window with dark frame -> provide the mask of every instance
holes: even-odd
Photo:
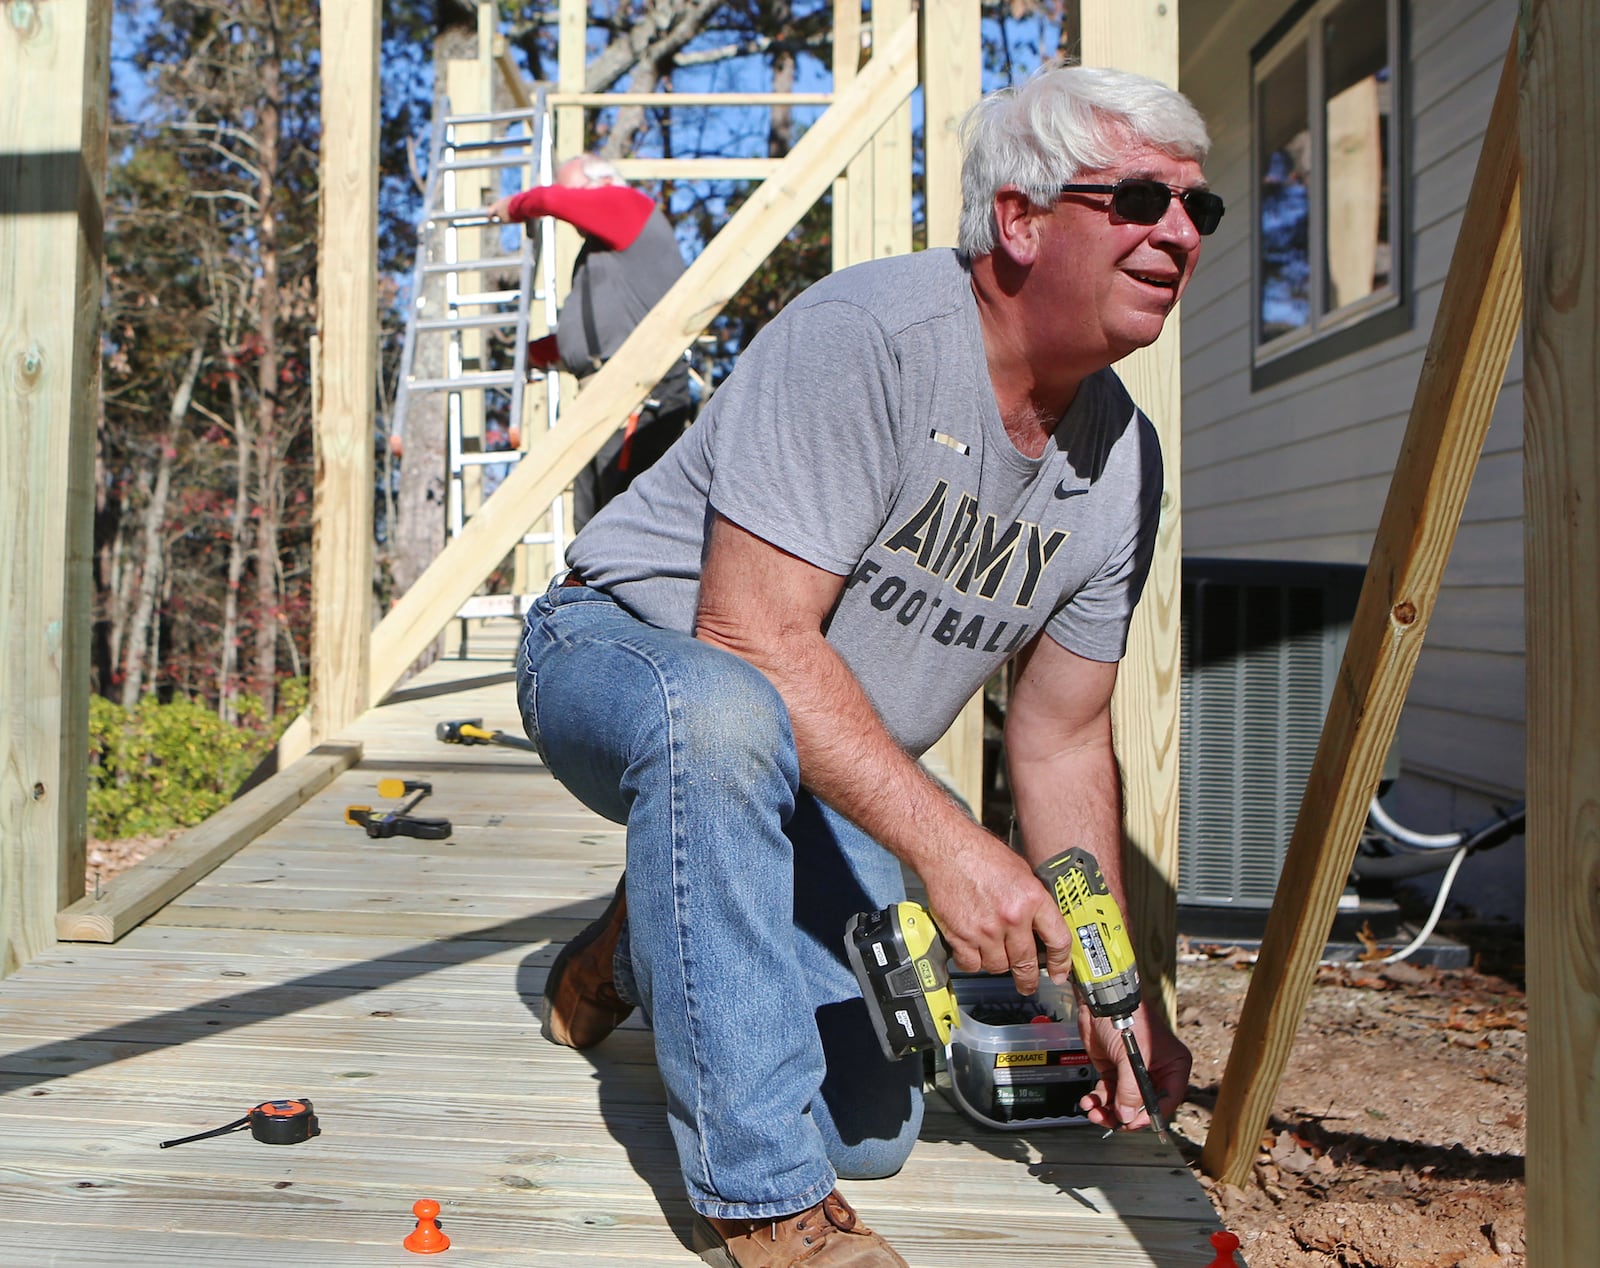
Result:
[[[1297,352],[1328,344],[1330,356],[1350,350],[1352,340],[1329,337],[1395,314],[1403,305],[1401,250],[1400,0],[1302,0],[1252,53],[1254,171],[1255,175],[1253,300],[1254,362],[1258,369],[1280,360],[1291,373],[1312,363]]]

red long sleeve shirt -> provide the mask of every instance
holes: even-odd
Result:
[[[648,196],[627,186],[564,187],[551,185],[534,187],[513,197],[509,206],[511,220],[521,222],[545,215],[553,216],[573,225],[586,237],[595,238],[611,250],[625,250],[637,237],[656,205]]]
[[[576,187],[550,185],[531,188],[513,197],[508,208],[512,222],[524,222],[547,214],[573,225],[586,237],[595,239],[609,249],[622,250],[631,245],[643,228],[655,205],[648,196],[627,186],[611,185]],[[547,370],[560,363],[555,334],[551,334],[529,343],[529,363],[536,369]]]

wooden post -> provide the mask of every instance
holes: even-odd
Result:
[[[1524,468],[1527,689],[1527,941],[1528,995],[1527,1262],[1551,1266],[1600,1262],[1600,930],[1600,658],[1600,501],[1600,416],[1600,197],[1592,156],[1595,119],[1600,108],[1600,35],[1592,5],[1572,0],[1536,0],[1523,7],[1521,127],[1527,191],[1523,251],[1527,285],[1524,352]]]
[[[319,743],[351,723],[366,708],[372,615],[374,444],[374,407],[377,372],[377,172],[380,11],[378,0],[348,0],[322,9],[322,126],[319,268],[319,354],[314,427],[316,462],[313,550],[313,610],[310,697],[311,743]]]
[[[981,95],[981,45],[979,0],[923,0],[921,11],[921,47],[920,80],[923,88],[926,243],[928,248],[956,246],[961,203],[959,122],[966,111]],[[981,823],[983,816],[983,773],[984,703],[981,691],[970,700],[951,727],[929,753],[945,770],[950,786],[961,796]]]
[[[1517,76],[1514,46],[1505,63],[1404,437],[1334,691],[1224,1076],[1201,1166],[1208,1174],[1239,1186],[1246,1182],[1278,1088],[1393,735],[1520,322],[1522,289],[1517,132]],[[1583,601],[1593,602],[1594,576],[1583,578]],[[1579,901],[1592,904],[1592,876]],[[1594,646],[1573,649],[1577,657],[1593,657]],[[1592,949],[1593,907],[1585,906]],[[1575,685],[1564,681],[1550,688],[1567,693]],[[1578,595],[1563,593],[1555,602],[1577,602]],[[1593,1204],[1592,1189],[1578,1200]]]
[[[921,8],[922,48],[920,80],[923,88],[925,206],[928,247],[956,245],[961,201],[960,173],[962,153],[958,128],[962,118],[981,96],[981,63],[980,8],[978,0],[923,0]]]
[[[558,38],[558,89],[563,94],[583,92],[585,86],[587,59],[587,0],[560,0]],[[554,110],[554,157],[557,164],[566,159],[582,153],[584,149],[584,113],[580,106],[560,106]]]
[[[587,52],[587,0],[560,0],[558,40],[558,90],[563,93],[582,92],[586,86]],[[553,110],[553,164],[557,169],[563,161],[585,152],[585,113],[582,107],[562,106]],[[554,228],[554,253],[555,292],[558,305],[564,303],[570,290],[573,267],[582,244],[576,227],[557,219]],[[568,410],[577,395],[577,380],[570,372],[559,370],[557,396],[560,410]]]
[[[908,23],[798,142],[777,175],[759,187],[620,348],[593,377],[556,426],[532,439],[527,456],[510,474],[499,492],[448,546],[380,623],[373,636],[372,690],[374,701],[387,691],[533,521],[657,381],[835,178],[846,155],[854,154],[914,89],[916,78],[916,29]]]
[[[587,58],[587,0],[561,0],[559,14],[558,51],[558,90],[563,93],[578,93],[585,89]],[[553,111],[554,135],[553,160],[557,168],[565,160],[581,154],[585,151],[585,120],[583,107],[561,106]],[[577,230],[563,221],[557,224],[556,272],[558,301],[564,301],[570,285],[571,270],[580,245]],[[567,399],[572,382],[569,378],[563,381],[563,399]]]
[[[1176,900],[1179,864],[1179,742],[1181,559],[1181,347],[1179,313],[1171,315],[1159,340],[1115,366],[1127,389],[1156,426],[1164,459],[1165,477],[1156,550],[1143,598],[1135,613],[1113,703],[1113,728],[1125,786],[1125,831],[1131,848],[1126,879],[1130,920],[1148,999],[1173,1018],[1176,998]],[[1179,74],[1179,0],[1081,0],[1083,63],[1133,71],[1176,88]]]
[[[871,259],[911,252],[911,111],[909,102],[899,108],[872,141]],[[913,21],[910,0],[871,0],[873,58],[877,58],[898,31]]]
[[[55,944],[54,915],[84,892],[94,447],[100,361],[99,330],[109,74],[110,0],[71,4],[7,4],[0,13],[0,247],[0,595],[0,694],[6,721],[0,728],[0,977]]]
[[[832,190],[831,227],[832,268],[836,271],[855,263],[861,258],[853,253],[852,225],[870,214],[871,161],[869,149],[852,161],[842,176],[834,181]],[[854,78],[859,68],[861,56],[861,0],[834,0],[832,62],[833,90],[835,94],[842,92]],[[857,199],[860,188],[867,190],[865,199]]]

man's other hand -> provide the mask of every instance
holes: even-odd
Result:
[[[1079,1101],[1090,1121],[1109,1130],[1130,1130],[1148,1126],[1149,1118],[1126,1048],[1111,1019],[1093,1017],[1086,1006],[1079,1006],[1079,1026],[1086,1039],[1089,1056],[1100,1077],[1093,1090]],[[1162,1021],[1153,1017],[1149,1009],[1142,1006],[1134,1016],[1134,1035],[1155,1089],[1162,1115],[1169,1123],[1178,1106],[1186,1099],[1193,1055]]]

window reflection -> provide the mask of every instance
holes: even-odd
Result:
[[[1330,13],[1324,28],[1326,101],[1325,114],[1327,160],[1327,279],[1323,310],[1331,313],[1389,286],[1391,258],[1388,228],[1388,153],[1390,118],[1390,77],[1387,63],[1386,0],[1347,0]]]
[[[1309,325],[1311,306],[1310,205],[1312,150],[1308,119],[1307,64],[1303,44],[1260,80],[1258,114],[1262,129],[1261,162],[1258,203],[1260,222],[1260,339],[1265,342]]]
[[[1299,0],[1292,19],[1252,50],[1255,206],[1254,319],[1258,364],[1401,308],[1403,267],[1399,209],[1402,137],[1397,125],[1403,69],[1397,50],[1401,0]]]

